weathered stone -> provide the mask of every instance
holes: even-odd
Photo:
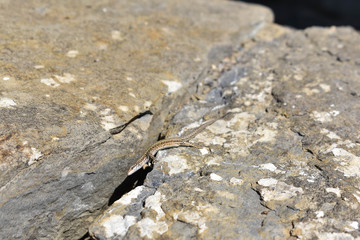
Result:
[[[285,239],[289,238],[310,239],[360,239],[359,225],[360,213],[360,169],[359,118],[360,114],[359,99],[360,78],[357,59],[360,55],[356,42],[360,42],[360,35],[350,28],[311,28],[301,31],[287,29],[279,30],[279,26],[268,25],[252,42],[244,43],[241,51],[235,51],[232,56],[238,61],[220,61],[203,79],[207,83],[199,84],[198,99],[214,99],[213,87],[222,92],[231,89],[234,94],[228,100],[219,94],[212,103],[201,100],[193,102],[183,108],[182,116],[191,116],[190,111],[199,110],[199,106],[217,112],[223,103],[233,114],[219,120],[195,137],[192,142],[204,144],[202,149],[181,148],[159,151],[153,171],[148,174],[143,186],[156,187],[155,193],[146,199],[138,221],[129,228],[123,239],[156,239],[161,238],[194,239]],[[221,84],[214,75],[225,79],[227,73],[240,68],[247,69],[246,74],[238,77],[229,84]],[[274,31],[282,34],[269,37],[269,32]],[[184,231],[179,230],[179,225],[186,226]],[[211,85],[208,79],[215,79]],[[190,127],[198,125],[189,123]]]
[[[164,122],[187,102],[195,91],[197,83],[213,63],[226,56],[236,46],[253,36],[272,19],[272,14],[267,8],[228,1],[124,1],[110,1],[103,0],[82,2],[72,1],[6,1],[1,3],[0,12],[2,23],[0,34],[0,169],[0,235],[2,239],[76,239],[86,234],[88,227],[101,212],[123,194],[141,183],[142,171],[125,179],[127,169],[147,146],[157,139],[164,126]],[[124,217],[122,225],[133,223],[134,218]],[[150,218],[142,222],[143,226],[153,222]],[[195,229],[190,226],[186,232],[193,234]],[[163,231],[165,225],[159,225],[159,233]],[[154,180],[153,186],[162,184]],[[178,224],[170,229],[179,229]]]

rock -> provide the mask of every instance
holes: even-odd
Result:
[[[229,61],[219,63],[201,79],[208,82],[201,84],[197,93],[200,100],[185,105],[181,116],[192,116],[188,111],[210,108],[215,112],[223,108],[234,113],[217,121],[195,137],[191,142],[203,145],[204,149],[178,148],[160,151],[153,169],[146,178],[143,186],[155,189],[154,193],[146,198],[142,210],[129,211],[117,217],[135,216],[137,220],[122,235],[124,239],[157,239],[161,238],[192,239],[284,239],[288,238],[311,239],[356,239],[360,237],[359,227],[360,211],[359,124],[360,109],[358,95],[360,84],[357,59],[360,53],[355,43],[360,41],[359,33],[350,28],[311,28],[301,31],[286,29],[278,31],[284,33],[271,39],[267,33],[279,30],[279,26],[269,25],[256,35],[255,42],[245,42],[241,51],[234,51],[235,64]],[[234,94],[223,107],[217,103],[226,103],[219,94],[216,101],[204,103],[203,99],[214,99],[213,86],[222,91],[232,90]],[[216,76],[222,79],[239,68],[247,69],[246,74],[238,78],[232,77],[231,84],[218,84]],[[103,234],[94,230],[98,226],[95,222],[89,230],[95,237],[103,238]],[[139,200],[133,199],[131,204],[137,204]],[[214,83],[209,85],[209,79],[214,79]],[[198,124],[189,123],[191,128]],[[113,211],[111,206],[106,215]]]
[[[146,148],[157,139],[167,120],[191,98],[201,77],[219,56],[224,57],[235,47],[253,36],[274,19],[268,8],[227,1],[155,1],[88,1],[84,4],[72,1],[50,2],[32,1],[3,3],[0,11],[5,28],[0,33],[1,40],[0,89],[0,238],[5,239],[75,239],[85,237],[91,223],[112,203],[135,186],[142,184],[144,171],[126,179],[127,169]],[[156,224],[151,218],[141,220],[134,212],[133,217],[115,218],[122,222],[123,229],[135,229],[131,224],[142,220],[146,236],[146,225]],[[158,233],[164,232],[165,224],[159,224]],[[175,230],[183,226],[178,224],[170,228]],[[193,227],[188,227],[189,234],[195,231]],[[154,186],[162,184],[154,179]]]

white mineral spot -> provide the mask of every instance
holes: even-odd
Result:
[[[324,92],[329,92],[331,89],[330,85],[324,84],[319,84],[319,85],[322,89]]]
[[[179,82],[166,80],[162,80],[163,83],[168,86],[168,93],[173,93],[180,89],[182,86],[183,85]]]
[[[223,160],[221,157],[217,156],[213,157],[210,158],[210,159],[206,161],[206,164],[209,166],[213,166],[211,165],[215,166],[219,166],[222,164],[220,164]]]
[[[92,182],[88,182],[84,184],[81,186],[81,189],[86,192],[92,192],[95,188]]]
[[[49,86],[54,88],[60,86],[60,84],[56,82],[53,78],[43,78],[42,80],[41,78],[41,83],[43,83]]]
[[[332,110],[334,111],[330,111],[330,114],[335,117],[336,116],[340,114],[340,112],[336,110]]]
[[[347,233],[331,232],[317,232],[316,237],[317,235],[317,239],[324,240],[354,240],[354,238],[351,234]]]
[[[244,181],[242,179],[238,179],[238,178],[233,177],[230,179],[230,183],[234,184],[235,185],[242,185]]]
[[[298,75],[294,75],[294,79],[299,81],[303,79],[303,77],[304,76],[300,75],[296,74]]]
[[[140,231],[140,235],[142,238],[146,237],[150,239],[154,239],[154,233],[162,234],[166,232],[168,229],[168,225],[163,221],[156,222],[153,220],[147,217],[141,220],[136,224]]]
[[[110,115],[106,116],[103,116],[102,119],[101,123],[103,128],[106,130],[109,130],[116,127],[114,116]]]
[[[111,109],[109,108],[107,108],[103,110],[100,112],[100,115],[107,115],[111,113]]]
[[[11,108],[17,105],[14,101],[14,100],[11,99],[6,97],[2,97],[1,99],[0,97],[0,107],[7,108]]]
[[[327,112],[321,112],[313,111],[310,115],[311,117],[317,121],[324,123],[326,122],[330,122],[332,121],[331,114]]]
[[[276,131],[269,129],[265,128],[265,130],[263,127],[259,127],[256,132],[256,134],[261,136],[263,136],[258,139],[254,141],[254,143],[259,142],[269,142],[274,141],[277,134],[277,131]]]
[[[50,96],[49,94],[45,94],[45,95],[48,99]]]
[[[318,89],[314,88],[315,89],[304,88],[303,91],[306,95],[311,95],[320,93],[320,91]]]
[[[259,102],[265,102],[266,98],[269,95],[264,91],[259,92],[261,93],[255,94],[246,94],[245,96],[249,99],[253,100],[257,100]]]
[[[118,200],[116,201],[117,205],[119,203],[124,205],[128,205],[131,204],[132,200],[137,198],[140,195],[144,188],[144,186],[139,186],[124,195]]]
[[[64,83],[69,83],[76,80],[74,75],[73,75],[69,73],[64,73],[63,76],[54,75],[54,76],[59,82]]]
[[[289,185],[283,182],[278,182],[275,184],[269,184],[270,188],[267,188],[261,189],[260,193],[264,201],[269,201],[273,200],[280,201],[292,198],[293,197],[297,196],[297,193],[303,193],[303,189]]]
[[[32,155],[30,157],[30,161],[29,159],[28,165],[32,165],[34,163],[41,157],[42,157],[42,153],[35,148],[33,147],[31,147]]]
[[[316,211],[315,213],[317,218],[321,218],[325,216],[324,212],[322,211]]]
[[[180,220],[194,225],[197,225],[199,229],[199,233],[200,233],[204,232],[207,228],[206,223],[206,218],[202,217],[201,218],[201,213],[206,212],[219,213],[216,211],[218,210],[211,207],[213,206],[208,205],[198,206],[196,208],[202,212],[200,213],[196,211],[190,211],[180,212],[178,215],[174,214],[173,218],[176,220],[178,219],[182,219]]]
[[[148,197],[145,202],[145,207],[154,210],[157,214],[156,219],[157,221],[163,217],[165,216],[165,214],[161,207],[161,203],[166,200],[165,195],[163,195],[158,191],[153,195]]]
[[[359,203],[360,203],[360,191],[355,192],[357,193],[353,193],[353,196],[356,198]]]
[[[127,232],[130,226],[134,225],[136,222],[136,217],[130,215],[126,215],[124,219],[123,216],[119,215],[110,215],[110,217],[103,222],[102,225],[104,227],[105,233],[106,238],[109,239],[114,237],[117,236],[124,237]]]
[[[345,177],[350,177],[359,176],[360,178],[360,157],[357,156],[341,148],[333,148],[331,151],[336,158],[337,161],[340,161],[340,166],[336,169],[343,172]]]
[[[331,139],[341,139],[337,134],[324,128],[319,131],[323,134],[327,134],[325,135]]]
[[[129,92],[129,95],[134,98],[136,98],[135,94],[131,92]]]
[[[272,186],[277,184],[278,182],[278,180],[273,178],[263,178],[265,179],[260,179],[258,182],[258,184],[266,187]]]
[[[269,81],[275,80],[274,79],[274,74],[270,73],[272,74],[269,74],[269,77],[268,75],[266,79]]]
[[[72,205],[68,207],[70,207],[76,211],[79,210],[83,210],[88,209],[89,206],[88,205],[84,203],[84,201],[78,197],[75,197],[77,198],[70,203]]]
[[[214,181],[221,181],[224,179],[222,177],[214,173],[211,173],[210,175],[210,179],[212,179]]]
[[[129,111],[129,107],[127,106],[122,105],[118,107],[119,109],[120,110],[124,112],[125,112]]]
[[[277,129],[278,127],[278,123],[276,122],[270,122],[265,125],[272,127],[273,129]]]
[[[123,38],[121,32],[117,30],[113,30],[112,32],[111,30],[111,36],[113,40],[123,40]]]
[[[200,153],[203,155],[205,155],[209,153],[208,149],[204,147],[204,148],[199,149]]]
[[[227,121],[226,121],[222,119],[221,119],[217,121],[208,127],[209,131],[210,131],[216,134],[224,134],[232,131],[231,130],[231,129],[227,127]]]
[[[97,110],[97,106],[93,104],[90,103],[86,103],[84,107],[86,109],[92,111],[96,111]]]
[[[194,190],[198,192],[202,192],[205,191],[197,187],[195,187]]]
[[[268,170],[274,172],[277,168],[274,164],[270,163],[264,163],[266,164],[261,164],[260,167],[262,169]]]
[[[61,179],[64,179],[70,172],[70,167],[65,167],[61,172]]]
[[[250,101],[245,101],[244,104],[245,106],[249,106],[253,103]]]
[[[43,69],[45,67],[42,65],[35,65],[34,68],[37,69]]]
[[[216,137],[213,137],[211,143],[214,145],[223,145],[226,141],[226,139],[218,136],[214,136]]]
[[[351,228],[352,227],[354,230],[358,230],[359,228],[359,223],[357,221],[353,221],[349,224]]]
[[[338,188],[326,188],[326,190],[325,188],[326,192],[331,193],[335,193],[337,197],[341,197],[341,190]]]
[[[6,81],[10,80],[10,77],[6,76],[2,78],[4,79],[2,80]]]
[[[145,101],[144,106],[145,109],[149,109],[151,107],[152,103],[151,101]]]
[[[177,155],[168,155],[162,158],[161,157],[161,161],[167,163],[167,165],[169,169],[169,175],[172,175],[180,173],[185,172],[185,170],[189,169],[189,167],[186,159],[181,157]]]
[[[140,110],[139,106],[135,105],[134,108],[135,113],[136,112],[140,112]]]
[[[202,233],[207,229],[209,228],[206,226],[206,223],[200,223],[199,225],[198,223],[199,231],[200,235]]]
[[[128,81],[132,81],[134,79],[131,77],[126,77],[127,82]]]
[[[72,58],[74,58],[80,53],[76,50],[69,50],[66,54],[66,56]]]

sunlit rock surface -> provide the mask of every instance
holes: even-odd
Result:
[[[135,198],[125,204],[126,194],[107,210],[102,218],[112,219],[116,216],[122,219],[121,224],[129,219],[135,219],[120,233],[113,231],[111,236],[103,233],[106,225],[95,222],[90,228],[90,235],[106,239],[310,239],[360,239],[359,223],[360,215],[360,131],[360,75],[358,70],[360,51],[360,35],[351,28],[310,28],[303,31],[296,31],[274,25],[267,25],[254,39],[243,44],[242,48],[213,66],[198,85],[197,100],[186,105],[173,117],[173,124],[180,124],[182,118],[183,126],[198,126],[199,122],[193,113],[216,112],[225,109],[234,113],[216,122],[194,138],[191,142],[203,145],[203,149],[179,148],[160,151],[153,169],[147,176],[141,191],[149,193],[147,199]],[[142,209],[131,210],[130,206],[138,204],[143,202]],[[113,207],[120,206],[125,210],[120,213],[113,213]],[[135,188],[128,195],[134,195],[139,189]]]
[[[190,100],[197,88],[197,84],[211,67],[254,36],[273,19],[272,14],[267,8],[229,1],[107,1],[15,1],[0,2],[1,29],[0,34],[0,170],[0,235],[2,239],[77,239],[86,235],[89,227],[108,205],[135,186],[141,184],[136,178],[125,180],[127,169],[148,145],[157,140],[159,134],[167,125],[167,120]],[[114,218],[123,224],[119,229],[128,230],[140,219],[135,217]],[[149,224],[159,225],[158,231],[162,234],[167,223],[160,225],[150,218],[141,222],[146,230]],[[144,230],[146,237],[151,234]]]

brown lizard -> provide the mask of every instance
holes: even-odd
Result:
[[[206,128],[221,118],[225,117],[228,114],[224,114],[226,115],[208,121],[201,125],[197,128],[193,130],[185,136],[172,138],[161,140],[157,142],[150,146],[140,158],[136,161],[134,165],[131,166],[127,173],[128,176],[134,173],[140,169],[145,168],[148,164],[151,159],[153,162],[156,160],[154,156],[158,151],[164,149],[174,147],[184,146],[197,147],[193,144],[189,143],[189,139],[190,140]]]

